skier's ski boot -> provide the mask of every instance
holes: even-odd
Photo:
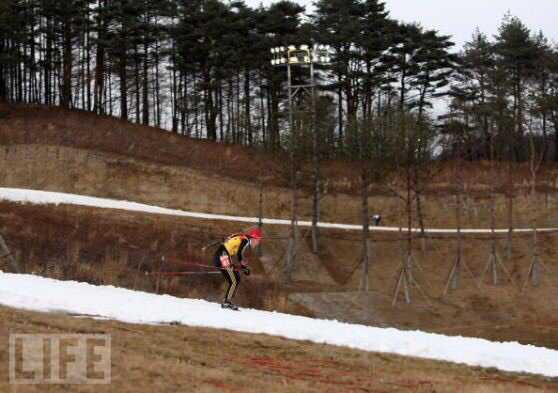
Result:
[[[229,309],[237,311],[239,310],[239,307],[228,301],[226,301],[220,305],[224,309]]]

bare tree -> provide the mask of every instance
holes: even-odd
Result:
[[[538,241],[537,230],[538,226],[537,213],[537,194],[536,192],[537,176],[545,156],[545,149],[546,143],[543,143],[543,148],[537,151],[538,150],[535,144],[535,133],[532,125],[532,121],[529,121],[527,125],[529,142],[529,159],[530,181],[530,193],[529,204],[531,208],[531,224],[533,235],[531,249],[532,259],[523,288],[530,279],[532,286],[537,286],[539,283],[539,264],[544,267],[544,263],[540,260],[538,250]]]

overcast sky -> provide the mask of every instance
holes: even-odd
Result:
[[[558,42],[558,0],[406,0],[384,0],[392,18],[409,22],[418,22],[424,27],[438,30],[442,33],[452,35],[455,43],[460,46],[471,38],[473,32],[477,26],[491,38],[497,32],[497,28],[507,11],[520,18],[531,30],[536,31],[542,30],[553,42]],[[254,6],[261,4],[268,5],[274,2],[274,0],[245,0],[247,4]],[[296,2],[304,5],[311,5],[314,0],[300,0]]]

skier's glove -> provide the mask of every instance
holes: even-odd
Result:
[[[244,267],[243,265],[241,269],[243,273],[247,276],[249,276],[250,275],[250,271],[249,267],[245,266]]]

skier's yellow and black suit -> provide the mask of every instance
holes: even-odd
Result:
[[[225,296],[224,303],[231,303],[232,299],[235,295],[240,283],[240,272],[235,268],[231,257],[236,255],[242,268],[246,267],[244,260],[244,254],[250,243],[249,238],[242,234],[229,236],[219,247],[214,255],[213,261],[215,266],[221,269],[221,271],[227,282],[228,286]]]

